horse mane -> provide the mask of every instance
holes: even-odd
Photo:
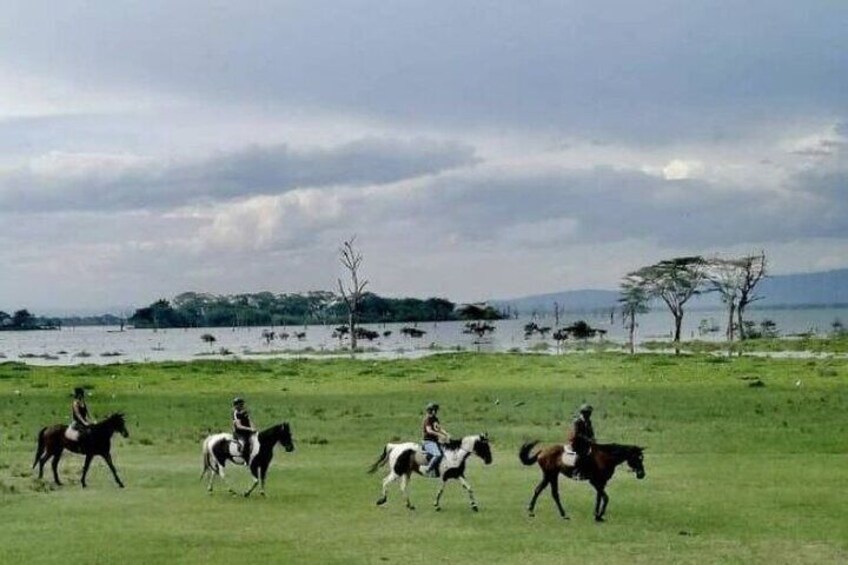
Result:
[[[450,440],[444,444],[445,449],[452,450],[456,450],[460,448],[462,444],[462,440],[460,439],[452,439]]]
[[[113,424],[125,424],[125,414],[122,412],[115,412],[110,415],[106,418],[97,424],[108,424],[106,423]]]
[[[631,453],[635,451],[641,451],[643,448],[639,446],[615,443],[601,444],[598,443],[594,446],[599,450],[608,453],[616,458],[626,458]]]

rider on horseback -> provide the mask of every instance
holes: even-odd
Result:
[[[573,452],[577,454],[577,457],[573,474],[573,478],[580,479],[588,476],[588,467],[590,463],[589,452],[592,446],[595,442],[595,436],[593,426],[591,420],[591,416],[593,409],[588,403],[584,403],[579,410],[579,414],[573,421],[568,434],[568,442]]]
[[[241,455],[246,464],[249,460],[251,445],[251,438],[257,432],[245,407],[245,401],[238,397],[233,400],[233,436],[239,444]]]
[[[65,433],[66,438],[71,441],[80,442],[84,440],[90,428],[95,422],[89,416],[89,412],[85,400],[85,390],[81,387],[74,388],[74,399],[72,405],[72,421]]]
[[[447,431],[442,428],[437,415],[439,408],[438,404],[431,402],[425,408],[426,414],[422,424],[423,430],[423,439],[422,446],[425,452],[430,456],[430,461],[422,473],[426,476],[439,477],[439,467],[443,454],[440,443],[448,441],[450,437]]]

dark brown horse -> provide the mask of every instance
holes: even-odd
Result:
[[[589,454],[590,460],[586,466],[587,479],[596,491],[595,520],[602,523],[609,499],[605,491],[606,485],[611,479],[617,466],[625,461],[640,480],[646,476],[643,464],[643,447],[615,444],[593,444]],[[529,516],[534,516],[534,509],[538,497],[545,488],[550,485],[552,497],[562,518],[569,519],[560,501],[558,483],[560,473],[573,479],[573,467],[566,465],[563,460],[565,449],[562,444],[550,445],[535,449],[538,441],[523,444],[518,455],[522,463],[529,466],[537,462],[544,476],[536,488],[528,507]]]
[[[60,459],[65,449],[74,453],[82,454],[85,458],[81,476],[81,487],[86,488],[86,476],[93,456],[101,456],[109,467],[119,487],[125,487],[117,473],[110,454],[112,436],[116,431],[124,437],[128,437],[124,415],[120,413],[114,413],[107,418],[92,425],[78,441],[69,441],[65,435],[68,425],[59,424],[43,428],[39,432],[37,450],[32,468],[39,466],[39,480],[43,477],[44,464],[52,457],[52,468],[55,484],[61,485],[57,470]]]

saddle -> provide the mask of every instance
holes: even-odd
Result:
[[[576,465],[579,455],[573,450],[570,444],[564,444],[564,448],[563,453],[561,457],[561,461],[564,467],[568,467],[573,469]]]

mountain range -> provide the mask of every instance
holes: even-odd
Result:
[[[761,282],[757,289],[757,295],[764,297],[751,306],[756,308],[771,307],[787,307],[848,305],[848,268],[821,272],[770,276]],[[549,312],[553,311],[556,302],[563,311],[580,312],[603,310],[616,307],[619,294],[617,290],[583,289],[535,295],[517,298],[489,300],[490,304],[501,310],[509,308],[522,314]],[[714,293],[707,293],[692,299],[691,308],[710,308],[720,304],[720,298]]]

